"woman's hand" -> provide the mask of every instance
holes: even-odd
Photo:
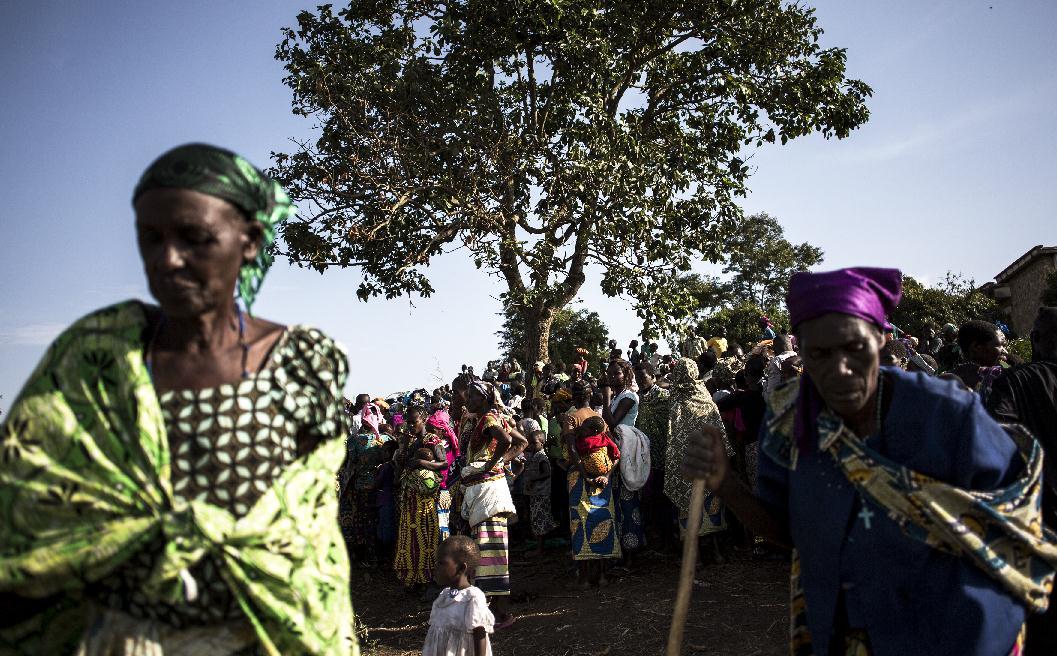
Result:
[[[730,470],[730,466],[721,431],[713,426],[704,426],[701,431],[693,432],[690,437],[681,471],[686,478],[703,478],[708,489],[714,491],[718,491],[726,484]]]
[[[593,482],[598,485],[604,487],[608,484],[608,477],[604,476],[599,476],[595,478],[594,477]]]

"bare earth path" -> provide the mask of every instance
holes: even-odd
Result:
[[[530,560],[512,552],[513,611],[519,616],[514,626],[493,636],[492,645],[497,656],[574,655],[663,654],[679,565],[677,557],[648,554],[637,571],[616,579],[601,589],[582,591],[572,589],[573,564],[565,549],[547,551],[542,559]],[[737,555],[731,563],[707,568],[699,576],[688,621],[684,653],[700,656],[783,656],[788,653],[788,564],[774,561],[757,562]],[[366,656],[390,656],[419,654],[427,629],[429,605],[403,593],[390,572],[377,573],[358,570],[353,573],[353,603],[361,624],[361,642]]]

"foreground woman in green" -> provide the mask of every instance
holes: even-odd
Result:
[[[219,654],[356,654],[347,559],[337,520],[336,472],[344,457],[347,428],[341,400],[348,367],[342,348],[313,328],[283,326],[248,315],[267,269],[276,226],[295,212],[282,188],[239,156],[212,146],[192,144],[167,152],[146,170],[133,195],[139,248],[156,307],[131,300],[96,312],[78,321],[57,339],[23,389],[0,432],[0,652],[133,656]]]

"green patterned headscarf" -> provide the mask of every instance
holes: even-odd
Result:
[[[281,186],[240,156],[228,150],[206,144],[187,144],[172,149],[153,162],[144,173],[134,191],[133,202],[145,191],[160,188],[175,188],[188,189],[226,200],[240,209],[248,219],[257,221],[262,227],[263,237],[259,253],[255,261],[244,264],[241,269],[238,284],[238,294],[249,311],[256,297],[264,278],[274,259],[271,249],[276,233],[276,225],[296,215],[296,209]]]

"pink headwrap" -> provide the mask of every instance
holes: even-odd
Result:
[[[382,422],[381,410],[376,404],[372,403],[366,404],[361,412],[361,419],[363,425],[370,427],[376,437],[380,436],[379,426]]]
[[[459,457],[460,453],[459,442],[452,428],[450,417],[446,409],[440,409],[433,413],[427,421],[427,425],[442,430],[446,436],[449,443],[450,447],[454,452],[455,457]]]

